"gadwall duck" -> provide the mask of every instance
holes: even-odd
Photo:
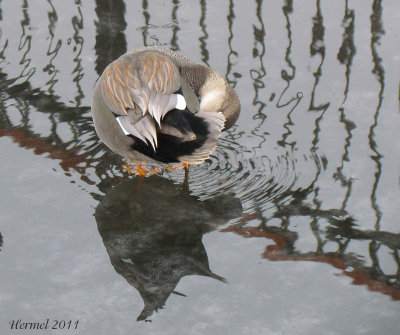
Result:
[[[156,166],[158,171],[163,164],[179,163],[183,167],[204,162],[215,149],[221,132],[231,127],[238,118],[240,110],[239,98],[222,75],[205,65],[196,63],[176,52],[160,47],[146,47],[126,53],[107,66],[96,85],[91,109],[96,131],[103,143],[113,151],[128,159],[129,165],[136,165],[140,175],[147,175],[143,165]]]

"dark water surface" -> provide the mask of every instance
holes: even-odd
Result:
[[[400,5],[398,0],[318,1],[121,1],[4,0],[0,2],[0,205],[0,334],[40,334],[45,333],[108,334],[399,334],[400,330],[400,121],[399,98],[400,60]],[[169,172],[143,180],[121,170],[122,159],[100,144],[93,127],[89,108],[94,84],[106,65],[125,51],[146,45],[160,45],[179,51],[197,61],[202,61],[223,73],[238,92],[243,108],[238,124],[224,134],[215,153],[203,165],[190,167],[188,187],[183,170]],[[77,330],[17,331],[9,329],[11,320],[26,322],[78,321]]]

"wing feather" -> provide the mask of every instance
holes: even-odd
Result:
[[[133,135],[141,139],[147,139],[154,148],[157,146],[157,140],[155,122],[160,126],[161,120],[170,109],[177,108],[182,109],[182,104],[178,106],[178,101],[182,101],[183,96],[179,99],[175,93],[181,86],[181,79],[179,71],[177,67],[170,58],[156,52],[149,51],[136,54],[129,54],[120,58],[109,65],[106,69],[101,79],[104,100],[112,112],[124,116],[128,115],[127,110],[132,110],[141,113],[145,116],[149,114],[150,119],[146,117],[139,120],[135,117],[136,123],[133,128],[128,127],[126,123],[133,118],[119,119],[120,125],[124,124],[124,131],[132,129]]]

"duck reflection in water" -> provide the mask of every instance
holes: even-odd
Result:
[[[127,280],[129,284],[138,290],[144,302],[144,308],[136,320],[140,321],[148,319],[153,312],[163,307],[171,293],[186,296],[174,289],[182,277],[189,275],[200,275],[210,277],[225,282],[225,279],[210,270],[207,253],[202,242],[202,235],[213,230],[230,220],[241,216],[242,212],[241,202],[232,195],[215,196],[211,199],[203,201],[192,195],[185,189],[164,178],[154,176],[146,179],[139,178],[122,182],[106,194],[96,209],[95,216],[100,234],[115,270]]]

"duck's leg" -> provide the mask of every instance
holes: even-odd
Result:
[[[188,169],[190,165],[187,163],[175,163],[172,165],[167,165],[165,168],[165,170],[170,171],[172,171],[184,169]]]
[[[142,168],[141,164],[136,164],[137,169],[139,173],[139,175],[144,176],[146,176],[146,171]]]
[[[154,167],[148,171],[143,168],[141,164],[136,164],[137,170],[138,168],[139,174],[140,176],[149,177],[161,171],[161,168],[159,167]]]
[[[189,165],[185,163],[185,173],[183,185],[183,189],[187,192],[189,192],[189,179],[188,181],[189,175],[189,168],[188,170]]]
[[[156,167],[149,171],[146,171],[141,164],[136,164],[137,171],[125,165],[122,165],[122,168],[126,171],[132,174],[139,176],[148,177],[153,175],[157,173],[161,170],[159,167]]]
[[[184,168],[183,167],[180,163],[175,163],[177,164],[173,163],[175,164],[165,166],[165,170],[170,171],[180,170]]]

